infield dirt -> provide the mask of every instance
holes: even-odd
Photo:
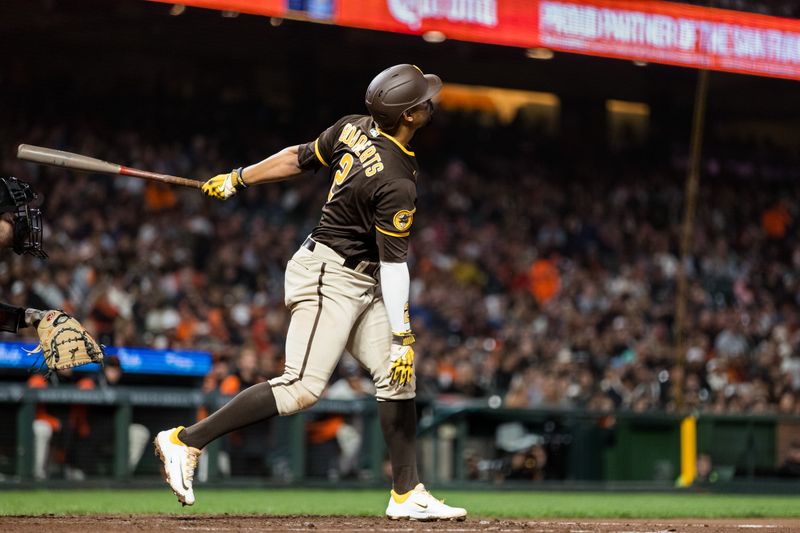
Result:
[[[15,516],[0,517],[0,532],[60,533],[73,532],[88,533],[115,532],[263,532],[302,531],[326,533],[330,532],[375,531],[383,533],[420,532],[450,532],[454,533],[511,532],[584,533],[592,532],[615,533],[675,532],[702,533],[758,531],[774,532],[800,531],[800,519],[684,519],[668,520],[610,519],[590,520],[584,519],[513,520],[472,518],[462,522],[448,522],[428,523],[401,521],[395,522],[376,517],[321,517],[317,516],[291,517],[216,515],[168,516],[123,515],[113,516],[105,515],[57,516]]]

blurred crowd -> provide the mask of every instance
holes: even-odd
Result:
[[[774,412],[800,414],[800,240],[797,233],[800,183],[783,175],[794,167],[790,157],[771,146],[712,144],[704,161],[691,256],[685,263],[689,279],[685,364],[678,364],[674,333],[686,152],[659,141],[612,151],[546,137],[535,122],[520,120],[508,125],[464,113],[438,113],[434,124],[414,141],[421,165],[418,211],[411,240],[411,317],[418,340],[418,391],[422,397],[489,399],[509,407],[650,411],[692,408],[713,412]],[[203,388],[215,391],[236,377],[237,388],[281,374],[288,315],[283,303],[283,274],[286,262],[316,223],[328,186],[322,172],[285,183],[250,188],[225,203],[205,198],[198,191],[159,185],[132,178],[83,175],[19,162],[11,151],[18,141],[80,152],[135,167],[202,179],[267,156],[285,145],[312,140],[326,123],[305,124],[304,129],[269,128],[267,119],[238,129],[197,130],[183,139],[82,117],[54,125],[44,121],[20,120],[2,134],[2,173],[31,181],[44,195],[46,261],[6,254],[0,263],[0,299],[15,305],[63,309],[80,317],[103,344],[209,350],[216,360]],[[346,360],[332,380],[352,377],[353,362]],[[238,125],[246,122],[233,110],[226,120]]]

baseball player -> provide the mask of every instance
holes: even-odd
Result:
[[[306,171],[326,167],[332,181],[320,222],[288,263],[285,277],[285,302],[292,315],[286,339],[285,374],[244,390],[217,412],[193,426],[173,428],[159,433],[154,441],[156,452],[164,464],[166,480],[182,504],[194,504],[192,477],[202,448],[221,435],[277,415],[289,415],[312,406],[319,399],[344,350],[348,351],[369,371],[375,383],[380,421],[392,465],[393,485],[386,513],[390,519],[441,520],[464,520],[466,510],[449,506],[434,498],[419,481],[416,462],[416,423],[414,357],[414,340],[408,316],[409,274],[406,263],[409,237],[415,214],[418,163],[408,145],[415,132],[430,121],[433,110],[431,99],[442,87],[438,76],[423,73],[415,65],[401,64],[385,70],[372,79],[364,100],[371,116],[351,115],[341,118],[312,142],[287,148],[256,164],[213,177],[202,186],[205,195],[224,200],[247,187],[296,177]]]
[[[40,198],[30,185],[13,177],[0,178],[0,249],[12,248],[18,255],[27,254],[40,258],[46,258],[42,243],[42,218],[40,209],[31,205]],[[44,313],[41,311],[14,306],[0,302],[0,331],[15,333],[20,329],[38,323]]]

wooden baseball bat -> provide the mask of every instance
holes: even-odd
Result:
[[[132,176],[165,183],[196,188],[202,188],[202,181],[142,170],[104,161],[79,154],[48,148],[24,144],[18,145],[17,158],[47,165],[63,167],[81,171]]]

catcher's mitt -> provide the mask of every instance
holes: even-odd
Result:
[[[43,353],[44,362],[50,371],[59,370],[78,366],[89,363],[102,363],[104,355],[102,348],[76,319],[61,311],[51,310],[45,312],[37,327],[37,333],[40,339],[39,347]]]

